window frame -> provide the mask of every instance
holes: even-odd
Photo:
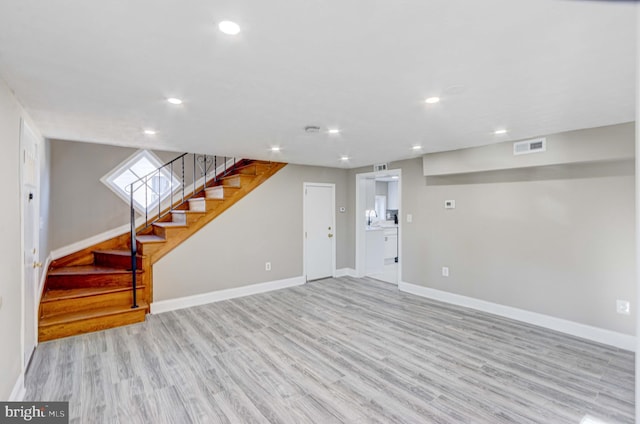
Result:
[[[130,205],[131,197],[130,193],[124,190],[118,185],[114,181],[132,167],[138,161],[145,158],[157,169],[165,165],[162,161],[156,154],[149,150],[145,149],[140,149],[127,158],[100,179],[100,181],[122,200],[128,205]],[[134,198],[134,207],[138,213],[143,214],[153,210],[160,205],[173,193],[181,189],[181,184],[174,174],[170,173],[168,168],[162,168],[160,174],[168,180],[171,188],[171,181],[173,181],[173,191],[170,187],[154,201],[146,206],[140,203]],[[139,176],[144,178],[144,175]]]

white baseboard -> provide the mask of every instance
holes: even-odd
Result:
[[[261,283],[235,288],[221,290],[190,296],[154,302],[151,305],[151,313],[156,314],[220,301],[262,293],[301,285],[305,283],[304,277],[300,276],[276,281]]]
[[[347,276],[351,277],[355,277],[356,273],[355,269],[349,268],[342,268],[336,270],[335,277],[338,278]]]
[[[24,374],[21,373],[18,378],[10,395],[8,401],[23,401],[26,395],[26,388],[24,382]]]
[[[430,288],[402,281],[398,286],[401,291],[428,298],[456,305],[470,308],[516,320],[586,339],[613,346],[618,348],[636,352],[636,338],[633,336],[554,317],[494,303],[478,299]]]

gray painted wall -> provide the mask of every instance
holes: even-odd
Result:
[[[442,177],[424,177],[422,158],[391,163],[391,169],[402,168],[403,230],[402,276],[404,281],[432,288],[544,314],[627,334],[635,334],[636,299],[634,229],[634,166],[632,160],[610,161],[475,173]],[[615,137],[624,137],[624,143],[633,145],[634,137],[625,124],[608,132],[598,129],[582,131],[590,139],[597,133],[602,144]],[[616,299],[631,300],[632,315],[628,316],[616,314]],[[369,167],[349,172],[349,186],[355,191],[355,173],[369,172]],[[446,210],[443,203],[448,199],[456,200],[456,210]],[[450,278],[441,277],[442,266],[450,267]],[[406,214],[413,214],[413,223],[406,223]]]
[[[51,172],[50,227],[49,244],[52,250],[68,245],[118,227],[131,221],[129,206],[100,181],[102,177],[138,150],[136,149],[91,143],[51,140]],[[169,161],[180,154],[173,152],[153,151],[164,161]]]
[[[336,230],[337,268],[348,267],[348,238],[351,234],[347,228],[351,226],[346,213],[339,213],[339,207],[347,205],[347,171],[339,169],[292,165],[287,166],[154,265],[154,301],[164,300],[258,283],[303,276],[303,182],[332,183],[336,184]],[[265,264],[269,260],[272,264],[272,271],[265,271]]]

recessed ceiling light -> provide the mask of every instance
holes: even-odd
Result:
[[[156,131],[151,129],[145,129],[144,132],[145,135],[155,135],[156,133]]]
[[[330,129],[328,131],[329,134],[334,134],[332,135],[338,134],[340,133],[340,129],[334,128]]]
[[[399,179],[399,176],[395,175],[394,175],[390,178],[395,179]]]
[[[273,146],[272,148],[271,146],[271,151],[274,152],[279,152],[281,150],[279,146]]]
[[[496,135],[502,135],[507,133],[507,130],[505,129],[497,129],[499,130],[495,130],[494,133]]]
[[[435,104],[441,101],[439,97],[430,97],[424,100],[428,104]]]
[[[349,156],[343,155],[345,156],[341,156],[340,159],[342,161],[347,161],[349,160]]]
[[[218,26],[220,31],[228,35],[237,35],[240,31],[240,27],[237,23],[230,21],[221,21]]]
[[[167,102],[168,102],[174,105],[180,105],[184,102],[180,99],[176,98],[167,98]]]
[[[422,146],[418,145],[415,145],[411,148],[415,151],[423,149],[422,148]]]

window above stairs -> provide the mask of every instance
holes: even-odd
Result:
[[[100,180],[129,206],[131,197],[130,188],[131,184],[148,175],[150,176],[142,180],[134,186],[133,200],[135,208],[140,212],[155,207],[169,196],[171,192],[180,189],[181,185],[178,179],[165,168],[155,173],[163,164],[157,156],[148,150],[139,150],[103,177]]]

